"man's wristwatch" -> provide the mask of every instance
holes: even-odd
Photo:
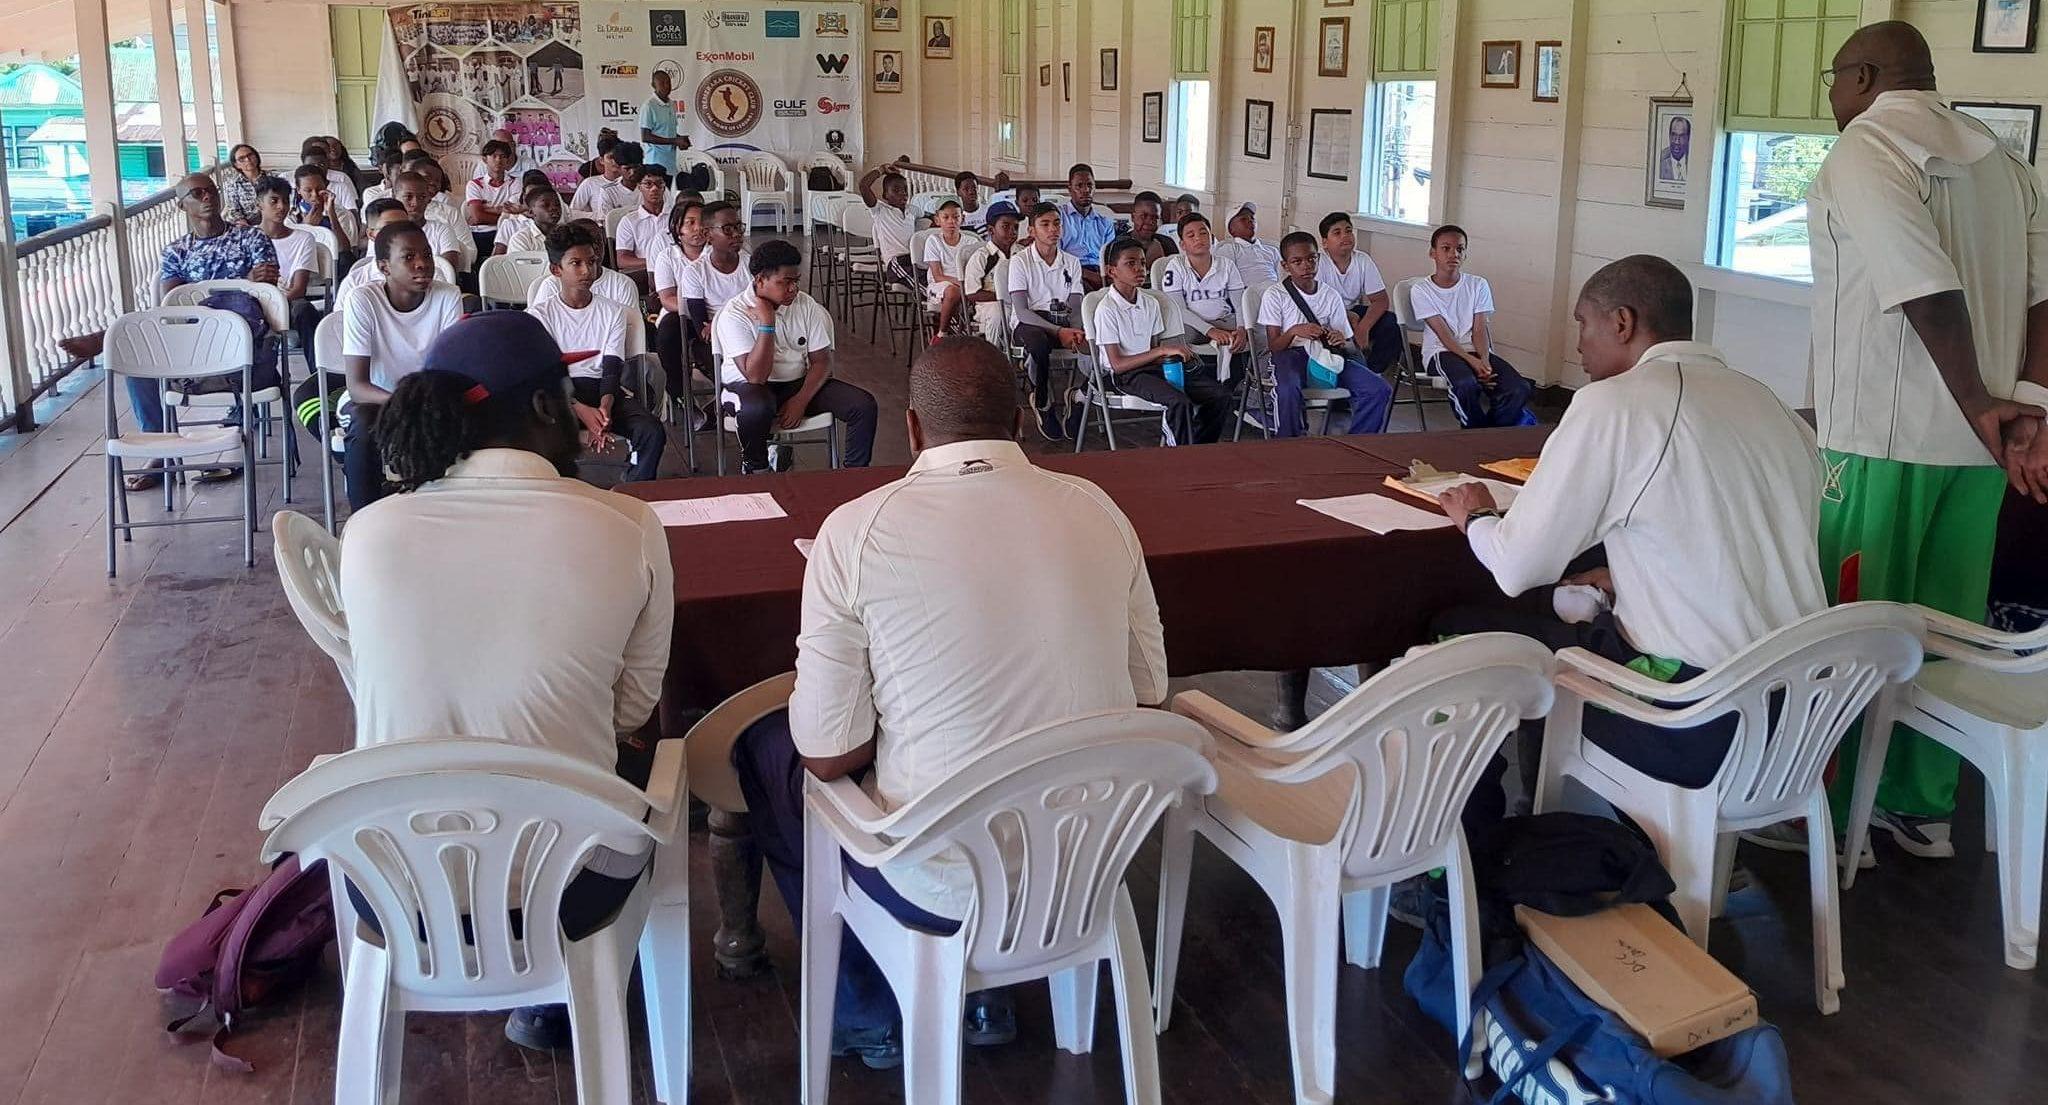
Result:
[[[1483,518],[1498,518],[1502,516],[1501,510],[1493,506],[1486,506],[1473,509],[1467,512],[1467,522]]]

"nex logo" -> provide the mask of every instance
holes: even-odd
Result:
[[[842,74],[850,61],[850,54],[832,55],[822,54],[815,55],[817,63],[822,73],[831,74]]]

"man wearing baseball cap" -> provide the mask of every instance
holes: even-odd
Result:
[[[358,746],[455,734],[547,747],[645,783],[645,760],[621,753],[653,715],[668,659],[673,609],[672,571],[665,533],[648,504],[573,479],[580,442],[562,353],[539,320],[521,311],[473,315],[445,331],[428,350],[424,368],[398,381],[377,425],[383,460],[398,491],[354,514],[344,536],[340,591],[350,619]],[[637,883],[649,857],[597,850],[565,890],[560,914],[565,937],[578,940],[607,922]],[[506,1032],[518,1044],[545,1049],[568,1043],[567,1018],[560,1006],[515,1010]]]

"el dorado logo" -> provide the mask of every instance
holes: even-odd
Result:
[[[843,76],[850,60],[850,55],[844,54],[820,54],[815,55],[817,64],[821,73],[827,75]]]
[[[700,83],[695,99],[698,112],[705,126],[720,137],[733,138],[748,133],[760,120],[763,109],[763,98],[760,88],[751,77],[735,69],[714,70]]]
[[[631,34],[635,29],[625,23],[625,13],[621,10],[615,9],[604,19],[597,22],[592,28],[595,33],[608,39],[622,39]]]
[[[817,13],[814,33],[815,37],[848,37],[850,33],[848,18],[844,12]]]
[[[600,65],[599,70],[600,77],[613,78],[633,78],[639,76],[640,68],[637,64],[623,63],[605,63]]]
[[[649,43],[654,46],[684,47],[688,45],[687,27],[688,23],[687,12],[674,9],[654,9],[649,12]]]
[[[764,36],[771,39],[780,38],[794,39],[801,37],[801,13],[794,10],[779,10],[771,9],[763,13]]]

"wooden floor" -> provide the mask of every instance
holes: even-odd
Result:
[[[323,1102],[331,1099],[338,993],[332,962],[316,983],[250,1023],[232,1046],[257,1069],[241,1076],[211,1067],[204,1041],[172,1040],[150,978],[164,937],[201,911],[215,891],[257,875],[255,816],[270,792],[315,755],[343,748],[350,732],[348,699],[332,668],[298,628],[277,583],[263,533],[255,570],[243,570],[233,525],[140,533],[122,552],[119,578],[104,576],[102,392],[87,378],[68,385],[84,398],[35,436],[0,440],[0,880],[0,1104]],[[1758,990],[1764,1014],[1783,1029],[1802,1102],[2041,1102],[2048,1079],[2048,982],[2001,965],[1996,869],[1983,851],[1972,780],[1953,862],[1914,861],[1879,842],[1880,863],[1843,900],[1848,985],[1840,1015],[1823,1019],[1813,1009],[1804,858],[1743,849],[1755,885],[1732,896],[1713,950]],[[1205,847],[1198,849],[1178,1007],[1159,1049],[1167,1101],[1283,1103],[1291,1098],[1275,915],[1250,881]],[[764,911],[775,971],[748,982],[719,981],[704,947],[715,922],[702,836],[698,836],[696,1102],[786,1103],[796,1098],[795,959],[788,916],[770,891]],[[1401,993],[1399,975],[1415,945],[1414,931],[1395,925],[1383,971],[1341,970],[1339,1096],[1358,1103],[1463,1101],[1443,1037]],[[504,1041],[500,1016],[412,1018],[403,1070],[408,1100],[502,1105],[573,1100],[567,1057],[534,1056]],[[1055,1050],[1043,987],[1021,989],[1019,1041],[969,1055],[965,1096],[980,1103],[1117,1102],[1123,1093],[1106,985],[1096,1053],[1078,1057]],[[903,460],[902,360],[847,341],[841,372],[882,397],[881,462]],[[900,1100],[899,1076],[838,1064],[835,1102]],[[1201,685],[1258,714],[1272,706],[1267,676],[1208,677]],[[1149,850],[1132,869],[1131,887],[1149,944],[1157,854]],[[198,512],[235,505],[231,484],[199,496]],[[278,506],[275,469],[260,474],[264,514]],[[139,517],[161,512],[159,498],[135,496]],[[301,510],[318,481],[300,483]]]

